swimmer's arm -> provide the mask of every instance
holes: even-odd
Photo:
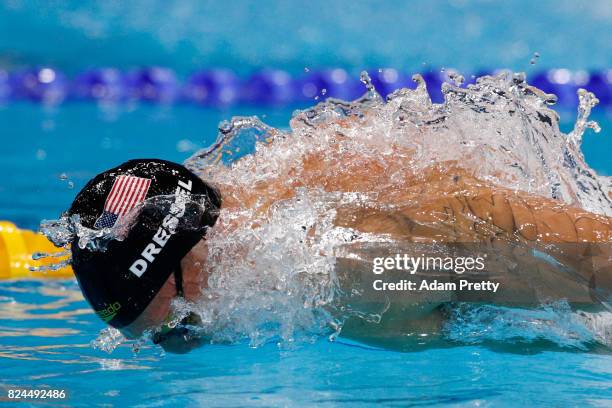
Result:
[[[338,302],[343,305],[337,319],[344,321],[341,336],[369,344],[395,349],[412,348],[440,341],[443,326],[445,319],[441,306],[452,299],[452,292],[448,291],[409,293],[394,291],[376,292],[372,290],[372,281],[380,277],[372,274],[372,263],[366,260],[338,257],[336,260],[335,273],[339,287]]]
[[[544,244],[576,244],[562,246],[562,257],[558,260],[582,274],[582,282],[590,282],[590,286],[607,291],[612,291],[612,267],[609,260],[612,255],[612,218],[595,214],[545,198],[498,188],[485,187],[480,183],[475,187],[466,183],[452,191],[448,184],[435,186],[429,193],[408,197],[411,204],[386,211],[369,209],[342,211],[338,212],[337,224],[363,232],[378,234],[386,234],[399,241],[414,242],[507,242],[524,243],[527,248],[535,248]],[[524,262],[527,268],[530,260],[517,257],[517,261]],[[588,265],[579,264],[586,259]]]
[[[411,240],[447,242],[480,242],[494,238],[513,237],[528,242],[557,243],[612,243],[612,218],[596,214],[560,203],[554,200],[499,188],[463,184],[456,187],[441,183],[432,183],[413,194],[402,195],[385,210],[348,208],[339,210],[336,224],[375,234],[386,234],[398,240]]]

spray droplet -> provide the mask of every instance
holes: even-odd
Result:
[[[66,173],[61,173],[59,177],[60,180],[67,180],[68,177]]]
[[[229,133],[232,129],[233,128],[233,124],[230,121],[224,120],[221,123],[220,121],[218,128],[221,133],[225,134]]]
[[[68,183],[68,187],[69,189],[73,189],[74,187],[74,183],[73,181],[69,181]]]
[[[449,72],[449,79],[457,86],[462,86],[465,81],[465,80],[464,76],[457,72]]]
[[[36,252],[32,254],[32,259],[35,260],[39,260],[47,257],[48,255],[48,254],[41,252]]]
[[[327,90],[328,89],[324,88],[321,90],[321,94],[323,95],[326,95],[327,94]]]
[[[310,73],[310,69],[308,67],[304,67],[304,72],[308,73],[309,71]]]
[[[579,99],[578,116],[573,130],[569,135],[569,141],[573,143],[577,146],[580,146],[584,134],[586,129],[592,129],[595,133],[599,133],[601,129],[597,122],[589,120],[592,108],[596,106],[599,102],[599,100],[593,93],[581,88],[577,92]]]
[[[534,52],[532,57],[530,61],[530,62],[531,65],[535,65],[537,62],[540,56],[541,55],[537,52]]]
[[[526,77],[525,73],[521,72],[519,72],[513,74],[513,82],[516,84],[524,84],[526,81]]]
[[[373,92],[375,89],[372,83],[371,79],[369,75],[366,71],[362,71],[360,74],[360,80],[366,87],[368,91],[369,92]]]

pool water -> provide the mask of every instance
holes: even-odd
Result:
[[[326,338],[291,346],[269,343],[254,349],[245,344],[208,346],[186,355],[168,355],[152,344],[123,343],[110,354],[91,345],[104,327],[82,298],[75,281],[0,281],[0,388],[25,387],[66,389],[72,405],[100,405],[168,406],[185,405],[225,406],[363,405],[414,406],[449,404],[459,406],[504,406],[525,405],[566,406],[582,405],[605,406],[612,400],[612,356],[606,347],[582,349],[536,340],[520,344],[507,341],[404,353],[366,347],[341,338],[332,343]],[[217,134],[214,123],[228,117],[228,112],[187,107],[162,108],[148,105],[109,113],[89,104],[72,104],[53,111],[35,105],[21,104],[3,108],[0,115],[8,140],[20,140],[5,147],[0,165],[2,171],[0,213],[22,227],[36,228],[41,219],[56,218],[84,183],[99,171],[132,157],[160,157],[181,162],[194,150],[212,143]],[[599,111],[604,136],[588,133],[585,137],[586,158],[594,167],[611,172],[609,160],[601,151],[610,121]],[[231,114],[261,114],[272,125],[285,127],[291,114],[291,108],[262,111],[248,106]],[[571,120],[571,112],[563,115]]]
[[[245,344],[207,346],[185,355],[169,355],[153,344],[122,343],[110,354],[93,344],[104,326],[83,299],[75,281],[0,281],[0,401],[10,388],[45,388],[66,390],[69,400],[52,403],[74,406],[440,406],[612,406],[612,356],[608,347],[577,348],[536,340],[520,343],[514,339],[411,352],[397,352],[369,347],[340,338],[333,342],[324,337],[291,345],[271,342],[254,349]],[[302,73],[305,67],[339,66],[352,70],[389,65],[416,73],[422,66],[452,66],[470,71],[502,67],[530,71],[549,68],[594,69],[610,68],[609,5],[605,0],[577,4],[571,1],[511,2],[424,1],[408,9],[402,2],[390,2],[388,10],[374,3],[334,5],[319,0],[300,7],[263,2],[259,20],[250,20],[246,5],[229,8],[223,3],[134,1],[126,10],[117,3],[70,2],[46,5],[14,0],[0,4],[0,67],[50,64],[70,74],[94,66],[132,67],[146,65],[165,65],[184,75],[205,66],[223,66],[244,74],[268,66]],[[86,181],[99,172],[131,158],[157,157],[180,162],[215,140],[219,121],[238,115],[257,115],[273,127],[286,127],[294,109],[301,106],[262,108],[243,105],[222,111],[191,106],[126,105],[101,107],[86,103],[70,103],[53,107],[21,102],[0,106],[0,220],[9,220],[24,228],[37,229],[42,219],[57,219]],[[602,133],[587,132],[582,146],[587,161],[599,174],[612,175],[612,116],[602,108],[595,108],[592,118],[601,122]],[[563,111],[562,130],[571,130],[576,112]],[[535,51],[542,55],[535,68],[528,63]],[[270,38],[286,40],[270,47]]]
[[[160,348],[144,344],[137,353],[130,345],[121,345],[110,355],[91,347],[90,343],[103,326],[90,311],[74,282],[3,282],[0,286],[2,388],[24,387],[66,389],[70,405],[123,406],[342,406],[423,406],[447,404],[458,406],[608,406],[611,398],[610,381],[612,370],[609,353],[599,354],[552,349],[534,344],[529,347],[507,348],[502,351],[480,346],[462,346],[409,353],[393,352],[359,345],[342,339],[332,343],[323,338],[315,342],[280,348],[273,343],[254,349],[242,344],[230,346],[217,345],[204,347],[186,355],[164,355]]]
[[[595,69],[610,68],[610,43],[609,39],[610,7],[607,0],[580,1],[560,0],[497,2],[482,0],[416,0],[408,8],[403,0],[391,0],[381,4],[369,2],[313,0],[306,2],[261,1],[255,6],[247,2],[238,2],[229,7],[221,2],[137,0],[128,3],[74,0],[52,3],[13,0],[0,3],[0,61],[10,65],[29,64],[50,64],[69,72],[93,66],[115,66],[121,68],[156,65],[168,66],[183,74],[205,67],[228,67],[247,74],[257,67],[271,67],[302,73],[305,67],[314,68],[339,66],[350,69],[392,67],[414,71],[424,66],[449,67],[465,70],[506,68],[531,71],[541,68]],[[535,67],[529,63],[535,51],[541,56]]]

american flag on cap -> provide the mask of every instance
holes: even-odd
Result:
[[[145,198],[151,183],[151,179],[121,175],[116,178],[109,194],[105,202],[103,213],[97,220],[93,226],[98,229],[107,228],[114,226],[118,219],[127,213],[138,204],[142,202]]]

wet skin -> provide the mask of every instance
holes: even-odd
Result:
[[[335,224],[360,232],[386,236],[401,244],[426,243],[430,242],[503,244],[507,256],[517,264],[515,275],[505,272],[496,277],[508,290],[493,297],[474,299],[456,293],[442,292],[411,295],[388,293],[390,305],[376,325],[359,319],[349,319],[343,329],[342,335],[373,343],[379,343],[417,333],[437,334],[444,318],[439,306],[447,302],[460,300],[515,304],[517,295],[534,289],[530,281],[536,279],[547,297],[578,299],[583,306],[594,303],[589,285],[609,291],[612,287],[612,267],[610,263],[612,235],[612,219],[546,198],[497,186],[475,178],[467,171],[450,163],[434,165],[415,174],[398,160],[396,164],[382,166],[373,159],[332,151],[304,157],[302,165],[294,168],[290,184],[281,176],[256,183],[247,191],[229,184],[218,186],[224,198],[223,207],[235,214],[241,209],[254,209],[256,214],[265,214],[274,203],[294,197],[297,187],[318,188],[333,192],[366,192],[377,197],[373,206],[350,204],[338,206]],[[340,250],[337,259],[337,273],[341,287],[348,288],[362,277],[371,273],[371,253],[365,253],[359,245],[348,245]],[[202,241],[182,260],[186,298],[195,301],[207,285],[206,242]],[[172,276],[142,315],[123,332],[136,337],[146,328],[159,325],[170,313],[170,302],[176,293]],[[529,250],[546,244],[563,245],[563,250],[556,253],[557,260],[574,271],[573,276],[564,276],[557,268],[530,255]],[[246,220],[236,217],[224,220],[223,213],[214,228],[221,234],[229,234]],[[381,311],[381,300],[353,298],[349,300],[355,308],[376,313]],[[162,344],[169,351],[184,352],[196,346],[179,342]],[[394,156],[408,160],[413,152],[395,147]],[[390,173],[400,181],[394,184],[388,182]],[[357,254],[361,261],[342,255],[347,253]],[[500,272],[508,269],[499,264]]]

